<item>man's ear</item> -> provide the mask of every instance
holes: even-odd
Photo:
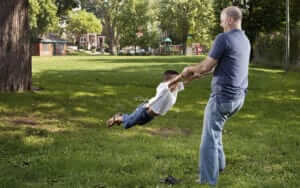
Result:
[[[234,23],[234,19],[231,17],[229,17],[228,20],[229,25],[232,25]]]

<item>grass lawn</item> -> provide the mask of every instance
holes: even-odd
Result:
[[[106,128],[105,120],[116,112],[131,112],[142,100],[153,96],[157,85],[161,79],[162,72],[167,69],[182,70],[184,66],[198,62],[201,57],[114,57],[75,56],[69,57],[33,58],[33,85],[43,89],[38,91],[13,94],[0,94],[0,187],[15,188],[57,187],[84,188],[151,188],[156,187],[163,188],[169,186],[159,183],[160,178],[170,175],[181,179],[181,183],[173,187],[206,187],[193,183],[197,177],[198,156],[202,125],[203,112],[210,93],[210,77],[196,81],[186,87],[185,91],[179,94],[175,107],[165,116],[157,118],[148,125],[125,130],[120,127]],[[222,188],[275,187],[300,188],[300,94],[300,73],[285,73],[279,70],[251,67],[250,71],[249,92],[243,109],[226,123],[223,139],[227,160],[227,167],[224,174],[220,176],[218,187]]]

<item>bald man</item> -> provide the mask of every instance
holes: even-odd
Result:
[[[243,105],[248,85],[248,69],[250,54],[250,43],[247,37],[241,28],[242,18],[241,10],[237,7],[232,6],[224,9],[221,14],[221,27],[225,30],[215,38],[214,43],[206,59],[197,65],[186,67],[180,75],[174,81],[174,83],[183,79],[191,80],[199,78],[208,73],[213,71],[213,78],[211,84],[211,94],[205,109],[201,142],[200,147],[199,174],[199,180],[196,181],[201,184],[205,184],[216,185],[220,171],[221,173],[225,168],[225,155],[223,150],[222,137],[222,132],[226,120],[238,111],[240,110]]]

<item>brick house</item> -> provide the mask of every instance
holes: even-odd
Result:
[[[66,55],[67,45],[67,41],[58,37],[54,35],[47,35],[47,36],[40,38],[37,41],[32,43],[32,55],[35,56],[49,56]]]
[[[79,47],[82,48],[89,50],[93,49],[91,48],[99,49],[100,51],[104,51],[105,45],[105,36],[104,36],[97,34],[91,33],[87,33],[89,34],[84,34],[80,36],[79,41]]]

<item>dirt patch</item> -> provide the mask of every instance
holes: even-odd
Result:
[[[146,127],[145,132],[151,135],[163,136],[164,137],[176,136],[181,135],[186,136],[190,135],[192,131],[191,130],[186,128],[182,129],[174,128],[147,128]]]
[[[24,124],[26,125],[30,125],[35,126],[33,125],[38,125],[38,123],[36,119],[28,117],[20,117],[16,118],[10,121],[16,125],[24,125]]]
[[[45,89],[43,87],[33,86],[32,89],[32,91],[41,91]]]
[[[59,132],[67,130],[63,127],[59,127],[59,121],[55,119],[38,119],[37,117],[31,116],[27,116],[29,117],[10,117],[2,118],[1,120],[6,122],[10,122],[8,123],[14,126],[12,127],[19,128],[28,128],[44,130],[50,132]]]

